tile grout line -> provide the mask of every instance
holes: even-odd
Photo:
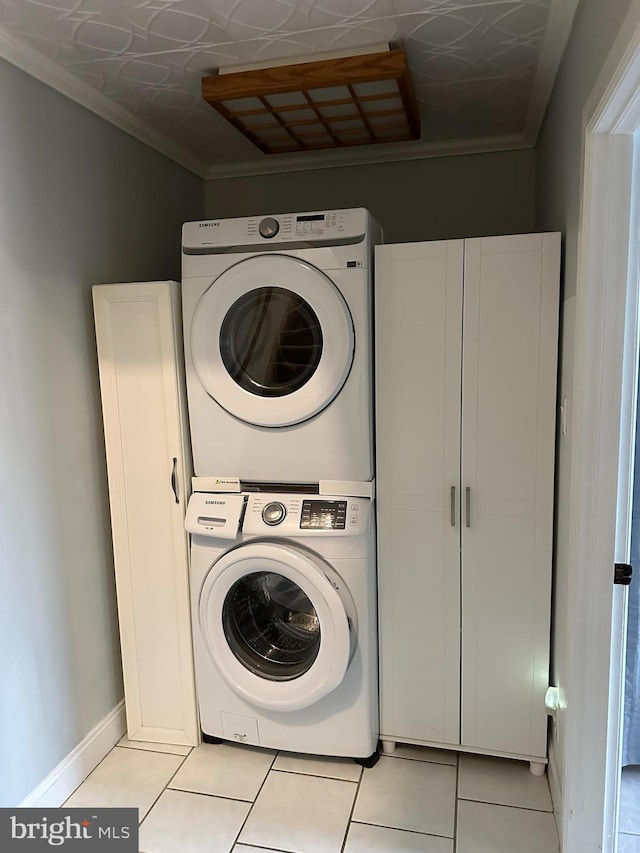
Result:
[[[430,832],[423,832],[418,830],[378,823],[373,823],[369,821],[353,820],[350,822],[360,825],[373,827],[387,829],[399,832],[408,833],[421,836],[427,838],[434,838],[452,841],[455,839],[451,836],[445,835],[445,836]]]
[[[363,778],[367,768],[361,766],[361,770],[359,778],[357,782],[356,790],[352,805],[350,810],[342,842],[340,848],[340,853],[344,853],[345,848],[353,820],[352,819],[353,815],[360,791]]]
[[[440,766],[445,766],[456,767],[458,762],[456,754],[456,760],[452,762],[436,761],[432,759],[417,758],[386,753],[381,753],[380,758],[389,758],[397,760],[416,762],[422,764],[434,764]],[[425,749],[430,749],[429,747],[425,747]]]
[[[278,768],[271,768],[272,772],[275,773],[287,775],[301,775],[307,777],[318,779],[326,779],[329,781],[336,781],[347,784],[352,784],[357,785],[360,780],[351,780],[308,773],[298,773],[295,771],[282,770]]]
[[[253,850],[253,849],[267,851],[267,853],[271,853],[272,850],[275,853],[291,853],[291,851],[287,851],[280,848],[269,847],[269,848],[264,847],[260,844],[255,843],[248,845],[243,842],[234,842],[234,848],[229,852],[232,853],[238,843]]]
[[[280,752],[279,750],[274,753],[271,763],[258,790],[242,823],[238,831],[228,852],[228,853],[232,853],[234,848],[239,842],[240,836],[252,812],[254,806],[263,788],[273,769],[273,766]]]
[[[155,806],[162,795],[167,790],[168,786],[180,769],[189,756],[175,756],[183,758],[182,760],[154,801],[144,816],[139,822],[139,830]],[[169,754],[167,753],[159,753],[162,754]]]
[[[313,773],[310,771],[302,771],[273,767],[274,772],[285,773],[296,775],[309,776],[315,778],[323,778],[335,781],[348,782],[355,784],[360,780],[358,779],[346,779],[342,777]]]
[[[501,807],[518,809],[524,811],[530,811],[542,814],[549,814],[553,815],[553,808],[549,809],[537,808],[529,806],[523,806],[505,803],[498,803],[500,802],[481,800],[470,796],[460,797],[458,794],[457,799],[467,802],[475,802],[480,804],[489,805],[501,806]]]
[[[242,799],[238,797],[234,797],[227,795],[223,795],[209,792],[199,791],[183,788],[171,787],[167,786],[166,791],[189,794],[196,796],[205,797],[224,800],[230,802],[238,802],[248,804],[252,804],[254,800],[248,799]]]
[[[547,814],[553,817],[554,813],[553,810],[545,810],[522,806],[516,806],[508,804],[495,802],[470,799],[467,797],[459,797],[458,799],[464,802],[471,802],[483,805],[493,806],[501,808],[506,808],[530,812],[537,814]]]
[[[133,746],[126,744],[119,743],[114,746],[121,748],[135,750],[143,752],[153,752],[159,754],[174,755],[183,757],[187,757],[195,747],[183,747],[188,750],[187,753],[177,752],[169,750],[153,749],[143,746]]]

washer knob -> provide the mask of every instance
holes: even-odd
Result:
[[[286,507],[280,502],[275,501],[269,503],[263,508],[262,515],[263,521],[270,526],[275,526],[281,523],[284,519],[286,515]]]
[[[275,237],[279,231],[280,226],[277,220],[271,217],[267,217],[260,222],[259,227],[259,232],[261,236],[267,239]]]

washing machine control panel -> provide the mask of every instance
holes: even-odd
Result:
[[[262,534],[290,536],[300,536],[355,535],[363,533],[367,529],[370,509],[370,500],[366,498],[352,498],[340,496],[313,496],[293,494],[259,494],[249,494],[242,529],[243,534]]]
[[[300,522],[300,529],[325,530],[346,529],[347,501],[343,500],[336,501],[319,499],[321,500],[304,500]]]

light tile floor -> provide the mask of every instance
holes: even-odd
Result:
[[[434,750],[401,745],[393,755],[384,755],[373,769],[363,770],[351,760],[318,758],[228,744],[203,745],[195,749],[133,742],[124,737],[67,801],[66,806],[137,806],[140,810],[140,853],[331,853],[557,853],[559,847],[546,777],[534,777],[525,763]],[[622,846],[621,851],[636,851],[640,848]]]
[[[640,853],[640,765],[631,765],[623,768],[621,780],[618,849],[618,853]]]

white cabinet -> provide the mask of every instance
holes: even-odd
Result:
[[[376,373],[381,702],[382,741],[436,744],[545,762],[547,721],[544,698],[548,683],[552,550],[557,334],[558,330],[560,235],[536,234],[427,243],[389,245],[376,248]]]
[[[190,468],[184,390],[180,366],[182,356],[179,284],[165,281],[94,286],[93,296],[104,425],[128,732],[131,739],[190,745],[198,744],[199,730],[195,698],[189,604],[188,565],[188,542],[184,524]]]

